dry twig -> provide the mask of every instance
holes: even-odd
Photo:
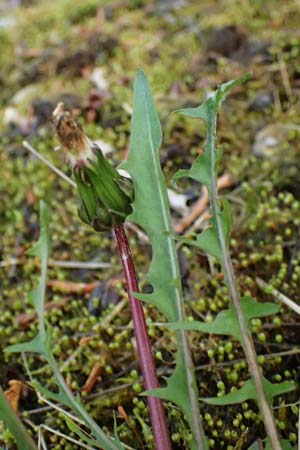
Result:
[[[256,276],[256,282],[259,287],[263,290],[266,291],[267,288],[269,293],[277,300],[283,303],[298,314],[300,315],[300,306],[283,294],[274,288],[273,288],[260,278]]]

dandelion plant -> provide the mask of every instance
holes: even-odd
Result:
[[[181,409],[190,429],[191,440],[185,442],[185,450],[208,450],[208,441],[204,433],[201,417],[201,403],[220,406],[238,403],[251,399],[258,404],[266,430],[264,450],[291,450],[289,443],[280,439],[273,413],[273,398],[296,388],[290,381],[274,384],[265,378],[258,364],[257,357],[249,326],[252,319],[267,316],[278,312],[278,305],[271,303],[258,303],[251,296],[240,294],[229,251],[232,216],[229,202],[218,197],[217,174],[222,152],[216,145],[217,112],[220,107],[233,88],[249,79],[248,74],[237,80],[223,84],[198,108],[178,110],[179,114],[203,120],[207,129],[207,138],[205,148],[188,170],[179,170],[174,176],[174,182],[184,177],[193,179],[205,186],[209,195],[211,217],[209,226],[194,239],[177,235],[173,232],[165,178],[160,165],[159,150],[162,140],[162,131],[148,82],[144,73],[139,69],[134,84],[134,96],[129,157],[122,166],[129,174],[129,178],[122,175],[106,159],[97,145],[90,141],[70,113],[59,103],[53,114],[53,120],[57,134],[71,166],[79,201],[78,213],[81,220],[96,232],[113,230],[117,242],[127,287],[130,308],[133,320],[139,358],[145,387],[156,450],[172,450],[162,399],[173,403]],[[48,209],[42,201],[40,208],[41,228],[39,241],[31,253],[41,259],[41,276],[39,284],[29,298],[37,313],[39,325],[38,335],[30,342],[11,346],[8,351],[30,351],[42,354],[51,367],[58,389],[58,393],[51,392],[35,381],[31,382],[42,394],[73,410],[89,432],[89,434],[67,416],[66,422],[71,431],[88,446],[110,450],[120,450],[126,448],[115,433],[114,437],[108,436],[88,414],[79,398],[73,395],[62,376],[51,351],[51,327],[44,319],[44,303],[49,253]],[[206,397],[200,399],[188,339],[188,330],[197,330],[203,333],[226,335],[238,340],[243,349],[248,363],[250,377],[239,390],[217,397]],[[185,320],[184,304],[176,245],[176,241],[193,246],[207,253],[221,267],[231,300],[228,309],[221,311],[210,323]],[[177,351],[174,372],[165,379],[165,386],[159,387],[144,315],[142,301],[155,305],[166,320],[164,326],[173,331],[177,341]],[[139,292],[137,276],[124,226],[125,220],[134,222],[146,233],[152,248],[152,261],[146,277],[152,288],[151,294]],[[255,441],[248,450],[261,448],[261,441]]]
[[[121,175],[104,157],[99,147],[91,142],[69,112],[65,111],[63,106],[60,102],[53,113],[53,119],[58,137],[63,147],[67,152],[67,159],[72,168],[77,187],[80,204],[78,211],[80,219],[98,232],[113,229],[118,245],[120,256],[128,291],[128,295],[134,326],[140,363],[146,390],[156,389],[159,385],[152,353],[142,304],[132,295],[139,292],[136,273],[128,241],[123,225],[126,218],[132,211],[131,203],[134,197],[133,186],[131,180]],[[162,400],[149,395],[148,402],[156,450],[167,450],[171,448],[170,441]]]

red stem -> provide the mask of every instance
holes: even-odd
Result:
[[[136,273],[128,241],[123,225],[117,225],[114,230],[118,245],[122,265],[126,281],[129,301],[134,327],[135,334],[141,369],[144,381],[145,390],[153,389],[159,387],[156,371],[146,324],[142,303],[133,297],[132,292],[139,292],[139,290]],[[160,399],[152,396],[147,396],[148,405],[149,409],[156,450],[171,450],[171,445],[163,403]]]

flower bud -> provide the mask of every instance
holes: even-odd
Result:
[[[90,225],[97,231],[104,231],[124,222],[126,218],[132,211],[131,203],[133,200],[133,186],[131,180],[119,174],[117,170],[106,160],[98,146],[90,141],[84,133],[81,127],[75,120],[70,112],[64,110],[64,105],[60,102],[52,113],[52,120],[55,126],[57,136],[67,156],[67,162],[71,166],[77,187],[80,205],[78,211],[80,219],[85,223]]]

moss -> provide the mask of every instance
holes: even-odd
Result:
[[[263,301],[270,300],[270,294],[258,290],[254,278],[258,275],[293,299],[299,298],[300,257],[299,250],[299,119],[298,114],[299,92],[299,39],[295,33],[300,19],[296,3],[250,1],[242,3],[236,13],[232,15],[232,0],[223,0],[219,3],[191,1],[178,9],[172,5],[163,9],[162,2],[136,2],[114,9],[109,2],[54,0],[31,3],[18,9],[16,28],[1,30],[0,81],[1,117],[13,94],[33,82],[36,87],[36,96],[51,99],[64,92],[79,93],[85,102],[92,85],[82,72],[56,74],[55,67],[61,51],[66,48],[68,54],[87,49],[89,36],[100,38],[96,7],[105,7],[105,16],[100,35],[116,40],[112,51],[102,43],[89,70],[96,66],[103,67],[110,86],[110,95],[103,100],[96,123],[86,124],[83,113],[81,119],[89,136],[109,142],[116,150],[112,157],[116,164],[120,162],[129,143],[130,115],[128,111],[132,103],[132,81],[136,68],[142,66],[149,76],[164,129],[163,157],[167,179],[182,165],[188,166],[204,145],[204,129],[197,121],[187,120],[169,112],[181,107],[198,105],[218,83],[233,78],[248,70],[254,70],[253,80],[229,99],[221,113],[218,132],[219,143],[225,153],[220,171],[230,170],[236,180],[233,189],[224,193],[232,200],[235,219],[231,249],[241,288]],[[0,335],[2,346],[31,339],[37,330],[34,320],[22,328],[19,324],[20,313],[32,314],[26,293],[36,284],[39,268],[35,260],[26,256],[25,252],[37,238],[38,230],[37,206],[39,198],[44,198],[52,206],[51,229],[54,260],[111,260],[113,267],[103,271],[67,270],[54,266],[49,268],[49,279],[85,282],[114,280],[117,300],[125,297],[115,245],[110,232],[98,237],[78,222],[73,188],[60,180],[22,147],[22,138],[2,128],[0,143],[1,178],[0,183],[1,204],[0,208],[1,258],[8,266],[0,268],[1,293]],[[47,301],[67,300],[62,307],[46,312],[53,329],[53,346],[58,362],[75,390],[80,392],[95,361],[101,365],[100,379],[91,394],[83,397],[93,415],[112,432],[114,412],[121,403],[135,427],[144,438],[149,449],[153,448],[148,428],[148,418],[134,391],[141,389],[141,379],[132,369],[137,367],[127,306],[103,328],[113,310],[111,305],[95,319],[88,309],[89,294],[55,292],[50,288],[47,293]],[[238,342],[219,336],[210,336],[190,332],[190,336],[201,395],[210,396],[236,389],[249,377]],[[271,380],[297,380],[298,355],[284,354],[298,345],[294,314],[283,306],[277,315],[251,324],[264,373]],[[262,424],[254,404],[248,402],[243,405],[217,409],[202,405],[205,429],[213,449],[248,448],[256,436],[264,437]],[[184,251],[182,256],[188,266],[188,275],[184,276],[187,315],[202,320],[212,320],[219,311],[228,307],[228,295],[218,274],[210,270],[204,255]],[[233,23],[255,38],[271,44],[266,52],[245,63],[233,58],[207,56],[205,48],[212,29]],[[147,313],[157,364],[163,374],[170,369],[176,349],[172,335],[154,325],[163,319],[153,307],[147,307]],[[253,154],[252,146],[258,131],[270,124],[293,125],[279,150],[279,158],[261,159]],[[296,438],[297,406],[288,406],[298,400],[299,392],[294,392],[277,401],[275,410],[283,437],[294,443]],[[184,418],[177,409],[167,406],[174,450],[189,448],[190,436]],[[33,145],[55,165],[65,167],[61,152],[53,152],[55,144],[50,127],[29,138]],[[12,375],[23,380],[28,375],[18,354],[9,358],[0,352],[1,383],[5,388]],[[46,386],[53,386],[51,371],[40,358],[28,355],[28,365],[33,376]],[[141,278],[149,265],[150,250],[131,233],[131,239]],[[69,433],[64,421],[53,410],[29,418]],[[255,95],[271,88],[275,100],[266,110],[256,111],[250,108]],[[139,445],[133,431],[118,417],[119,436],[136,449]],[[48,448],[66,450],[71,447],[64,438],[46,436]],[[38,401],[30,390],[30,398],[21,398],[20,413],[39,407]],[[180,145],[181,150],[175,159],[168,156],[169,146]],[[182,182],[180,188],[199,193],[199,187]],[[10,446],[12,437],[3,429],[0,439]],[[54,59],[39,60],[39,56],[50,49]],[[26,116],[29,101],[17,106]],[[29,80],[37,66],[41,71],[34,81]],[[19,260],[17,265],[8,263],[11,258]]]

